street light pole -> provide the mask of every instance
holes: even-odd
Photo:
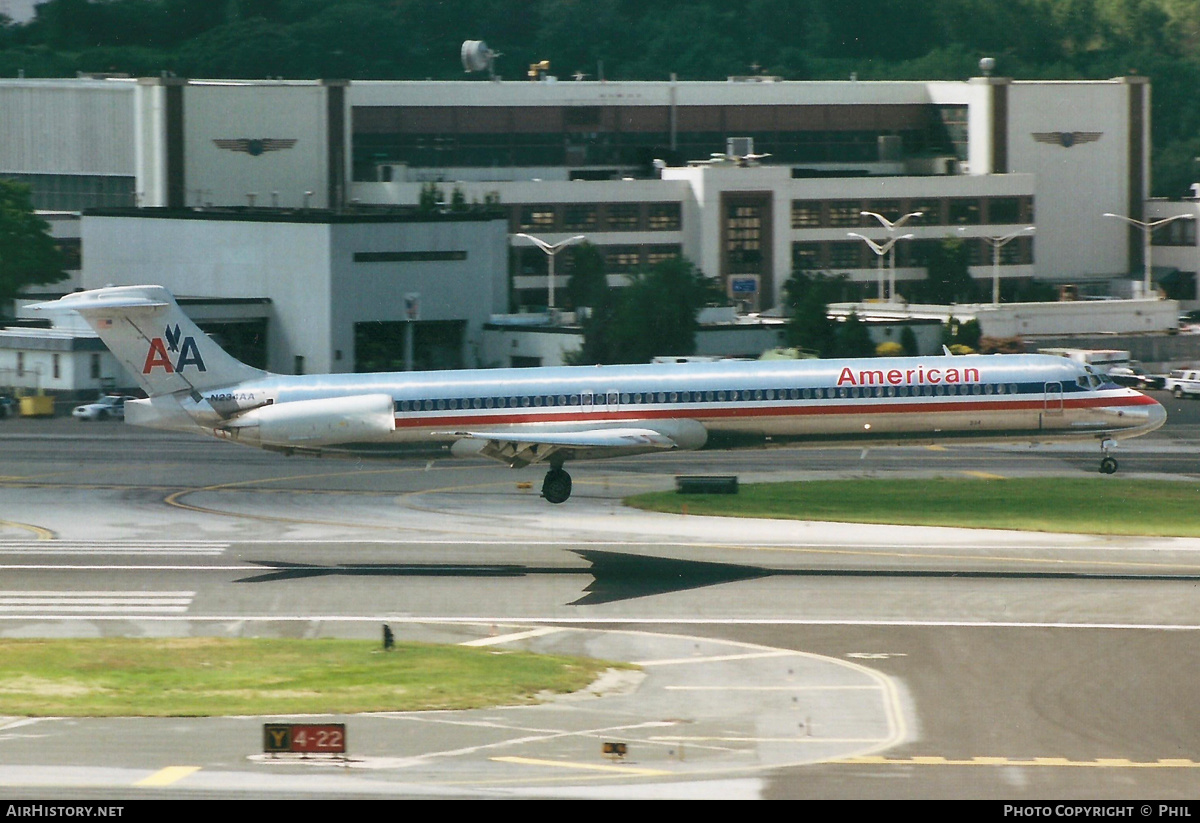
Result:
[[[863,240],[877,256],[877,267],[878,295],[880,300],[884,299],[883,256],[893,249],[897,241],[914,238],[913,233],[891,238],[881,245],[861,234],[850,232],[848,236]],[[894,294],[894,267],[892,285]],[[894,298],[888,298],[890,302]]]
[[[548,281],[549,287],[548,308],[552,313],[555,309],[555,258],[558,252],[569,245],[585,239],[585,235],[577,235],[554,244],[549,243],[537,237],[524,233],[519,233],[515,236],[529,240],[547,254],[548,260]]]
[[[1000,248],[1012,240],[1037,230],[1035,226],[1030,226],[1017,232],[1002,236],[986,236],[982,238],[991,244],[993,249],[993,280],[992,305],[999,305],[1000,279],[999,269],[1000,259]]]
[[[905,214],[893,222],[878,213],[864,210],[859,212],[861,216],[870,216],[876,218],[886,230],[890,239],[894,234],[895,230],[904,225],[909,219],[923,216],[923,212],[919,211]],[[888,302],[894,302],[896,293],[895,274],[895,255],[894,244],[889,244],[891,251]],[[913,238],[911,234],[899,239]],[[884,295],[880,294],[881,300]]]
[[[1113,213],[1104,213],[1103,216],[1115,218],[1141,228],[1143,232],[1143,253],[1144,271],[1143,290],[1144,296],[1149,296],[1152,285],[1152,267],[1151,254],[1153,229],[1176,220],[1186,218],[1192,218],[1192,215],[1182,214],[1153,221],[1142,221]]]

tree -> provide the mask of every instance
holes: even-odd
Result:
[[[720,293],[712,282],[690,262],[682,258],[672,258],[656,264],[649,272],[637,274],[629,285],[619,290],[606,290],[587,321],[583,323],[584,339],[580,355],[573,361],[582,364],[645,363],[657,356],[686,356],[694,353],[698,309],[721,298]]]
[[[423,183],[419,196],[418,211],[422,213],[430,213],[440,211],[444,200],[444,194],[437,185],[431,182]]]
[[[34,213],[30,188],[26,185],[0,179],[0,304],[6,304],[27,286],[49,284],[64,279],[66,275],[63,269],[64,260],[49,233],[49,224]]]
[[[828,304],[836,299],[846,277],[832,277],[822,273],[813,274],[797,269],[784,285],[784,296],[789,315],[786,333],[788,345],[817,352],[822,357],[834,356],[837,349],[836,330],[835,324],[827,317]]]
[[[921,301],[940,304],[975,302],[979,298],[977,285],[969,273],[968,252],[965,242],[961,238],[951,237],[944,240],[934,247],[927,269],[927,280],[917,288]]]
[[[835,357],[869,357],[875,354],[875,345],[870,336],[867,326],[855,312],[851,312],[838,326],[835,333]]]
[[[571,307],[575,309],[582,307],[592,307],[602,304],[607,298],[606,293],[608,289],[603,256],[597,247],[585,241],[570,248],[566,253],[570,255],[572,264],[572,272],[566,287]]]
[[[982,335],[980,323],[976,320],[959,321],[952,316],[943,324],[942,335],[943,344],[957,353],[974,352],[979,350]]]

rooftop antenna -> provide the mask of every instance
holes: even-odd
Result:
[[[492,50],[481,40],[465,40],[462,45],[460,54],[464,71],[468,73],[487,70],[492,81],[499,80],[494,71],[494,60],[503,54]]]

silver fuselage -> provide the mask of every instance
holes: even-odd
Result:
[[[761,440],[860,443],[1023,440],[1122,439],[1158,429],[1166,419],[1162,406],[1142,393],[1110,383],[1086,367],[1061,357],[1038,355],[989,355],[835,360],[757,361],[303,376],[271,375],[180,402],[191,423],[219,435],[224,421],[265,404],[387,393],[394,401],[395,429],[383,439],[393,442],[456,440],[463,431],[510,432],[514,438],[541,431],[567,432],[636,426],[665,433],[686,448]]]

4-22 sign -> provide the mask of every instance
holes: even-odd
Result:
[[[346,735],[345,724],[264,724],[264,753],[346,754]]]

